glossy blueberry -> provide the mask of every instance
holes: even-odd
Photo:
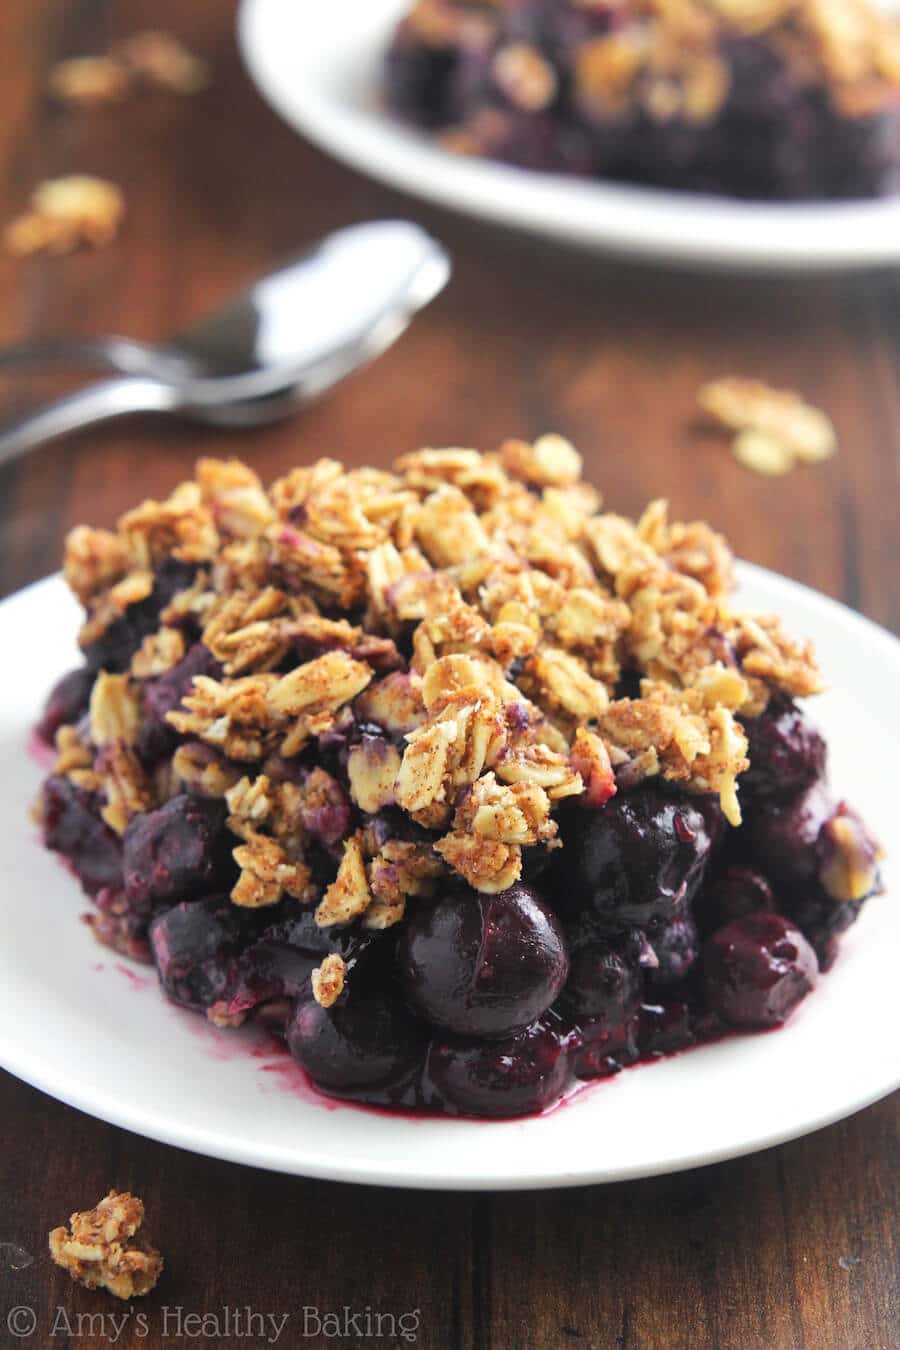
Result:
[[[814,986],[819,971],[814,951],[800,931],[783,916],[770,913],[754,913],[734,921],[718,931],[705,944],[702,955],[703,976],[709,1006],[726,1022],[737,1027],[760,1028],[781,1024]]]
[[[857,920],[864,900],[835,902],[819,887],[813,886],[804,890],[799,888],[791,892],[784,911],[802,932],[815,951],[821,972],[829,970],[833,965],[838,953],[838,938]]]
[[[782,908],[799,926],[816,951],[821,969],[828,970],[837,956],[837,937],[854,923],[863,905],[871,896],[881,893],[883,886],[879,864],[882,849],[860,817],[842,801],[820,830],[816,846],[817,871],[815,880],[784,888]]]
[[[640,1053],[651,1058],[673,1053],[686,1048],[695,1042],[694,1020],[689,1005],[682,1000],[666,1000],[661,1002],[644,1004],[641,1009],[638,1026],[638,1041]]]
[[[200,1009],[208,1007],[223,996],[231,979],[245,919],[225,895],[178,904],[153,918],[149,929],[150,943],[160,982],[169,998],[185,1007]]]
[[[88,709],[91,692],[97,673],[84,666],[69,672],[56,683],[46,701],[41,718],[36,727],[37,734],[47,745],[53,745],[56,733],[60,726],[78,722]]]
[[[105,888],[115,892],[122,888],[122,845],[120,839],[101,819],[99,798],[77,786],[67,777],[52,775],[45,782],[42,795],[42,825],[46,846],[63,855],[72,865],[86,892],[92,895]]]
[[[236,842],[225,828],[226,807],[222,802],[182,794],[171,799],[156,810],[135,816],[129,823],[123,837],[123,863],[126,892],[130,898],[155,904],[189,898],[223,888],[235,869],[230,854]]]
[[[694,901],[694,914],[701,930],[705,935],[746,914],[762,911],[772,912],[777,910],[771,886],[763,874],[750,867],[735,864],[728,867],[719,875],[705,884]]]
[[[666,992],[682,984],[690,973],[699,954],[699,941],[697,928],[693,918],[689,912],[683,912],[648,934],[648,940],[657,959],[657,965],[646,970],[646,989],[648,999],[652,1001]]]
[[[569,964],[565,941],[557,917],[532,888],[520,883],[499,894],[487,895],[464,889],[449,892],[433,902],[417,904],[401,940],[399,958],[406,991],[415,1008],[433,1024],[464,1035],[502,1037],[527,1025],[544,1012],[559,994],[568,974]]]
[[[246,1013],[278,999],[308,999],[311,995],[311,973],[329,953],[337,953],[343,958],[348,976],[352,977],[354,989],[359,989],[362,979],[367,990],[390,978],[393,947],[389,933],[336,926],[323,928],[316,924],[313,911],[289,899],[278,906],[274,920],[261,925],[258,935],[242,952],[236,964],[235,977],[229,989],[226,1010],[229,1014]]]
[[[642,999],[647,961],[655,958],[640,930],[603,932],[588,921],[577,925],[570,937],[570,973],[563,994],[564,1004],[580,1019],[591,1018],[611,1033],[623,1026],[636,1012]]]
[[[449,1037],[434,1039],[428,1054],[426,1074],[446,1108],[461,1114],[482,1117],[510,1117],[540,1112],[556,1102],[565,1090],[569,1077],[569,1059],[566,1039],[557,1026],[546,1021],[537,1021],[503,1040],[489,1041]]]
[[[819,780],[803,793],[787,802],[766,801],[748,813],[745,824],[741,831],[743,848],[770,880],[781,901],[790,887],[805,886],[816,880],[821,861],[819,839],[824,825],[834,814],[835,804],[825,785]]]
[[[287,1027],[287,1040],[290,1051],[317,1084],[332,1091],[350,1091],[392,1083],[412,1072],[422,1061],[427,1043],[425,1031],[399,1001],[387,995],[373,992],[362,996],[352,995],[327,1009],[310,999],[298,1003]]]
[[[741,796],[745,799],[786,801],[807,789],[825,774],[827,751],[823,737],[795,704],[787,698],[774,698],[760,717],[743,719],[743,723],[748,741],[749,768],[740,777]]]
[[[626,792],[619,791],[603,808],[594,811],[572,810],[566,815],[560,870],[561,886],[607,922],[643,926],[653,920],[669,920],[690,900],[702,881],[713,842],[706,812],[688,797],[676,796],[650,781]]]
[[[571,1058],[573,1071],[578,1079],[589,1080],[611,1076],[636,1060],[639,1054],[638,1037],[641,1014],[637,1011],[619,1024],[611,1027],[607,1018],[578,1018],[578,1033],[573,1046]]]

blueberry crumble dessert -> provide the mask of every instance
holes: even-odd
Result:
[[[572,444],[551,434],[532,443],[509,439],[494,453],[428,449],[399,458],[393,472],[349,469],[328,458],[294,470],[266,490],[242,463],[200,460],[194,480],[123,515],[115,532],[78,527],[67,539],[64,576],[87,612],[79,637],[84,662],[51,691],[38,731],[57,753],[37,808],[46,845],[66,859],[95,906],[88,920],[99,942],[155,965],[166,996],[226,1029],[253,1019],[282,1037],[313,1083],[326,1093],[389,1106],[480,1116],[517,1116],[550,1107],[577,1084],[732,1031],[780,1026],[835,959],[839,937],[879,887],[879,847],[858,815],[828,788],[825,742],[797,702],[823,687],[812,653],[770,616],[731,608],[731,553],[705,523],[673,523],[659,500],[637,522],[603,511]]]
[[[503,160],[522,167],[755,199],[864,198],[900,190],[900,22],[880,12],[872,0],[416,0],[396,30],[385,60],[385,87],[389,108],[402,119],[433,132],[449,150]]]

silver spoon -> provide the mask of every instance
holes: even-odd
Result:
[[[298,404],[322,392],[390,346],[406,327],[412,316],[441,290],[450,276],[450,260],[439,244],[416,225],[398,220],[354,225],[331,235],[159,349],[120,337],[68,341],[52,339],[0,350],[0,369],[39,363],[99,364],[120,371],[120,377],[99,382],[0,425],[0,463],[58,435],[135,412],[170,412],[216,426],[236,428],[258,426],[289,414]]]

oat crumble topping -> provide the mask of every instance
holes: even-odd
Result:
[[[125,212],[124,197],[117,186],[102,179],[87,175],[70,175],[42,182],[33,192],[29,210],[11,222],[3,234],[7,250],[14,255],[23,256],[45,251],[56,254],[68,253],[81,245],[102,246],[112,241],[117,233]]]
[[[698,392],[698,404],[705,416],[718,427],[734,433],[733,452],[739,462],[761,474],[777,476],[789,472],[795,463],[814,464],[830,458],[838,448],[835,429],[825,413],[809,404],[794,392],[773,389],[762,381],[730,376],[706,383]]]
[[[51,72],[49,79],[49,90],[60,102],[86,106],[92,106],[118,102],[126,96],[130,83],[128,72],[119,62],[108,56],[85,56],[65,60],[57,64]]]
[[[162,30],[146,30],[134,34],[120,42],[113,53],[136,77],[166,90],[182,94],[192,94],[204,89],[209,82],[209,67],[205,61],[191,52],[173,35]]]
[[[857,199],[896,192],[900,114],[900,19],[878,0],[565,0],[536,4],[518,0],[407,0],[385,53],[383,85],[387,106],[401,121],[415,125],[452,153],[496,159],[524,169],[760,200]]]
[[[343,993],[346,968],[343,960],[337,953],[332,953],[325,957],[320,966],[312,972],[311,981],[313,997],[324,1008],[331,1007]]]
[[[121,1193],[111,1190],[94,1209],[71,1214],[68,1227],[60,1226],[49,1233],[50,1252],[55,1263],[68,1271],[73,1280],[89,1289],[104,1288],[116,1297],[126,1300],[147,1294],[155,1287],[163,1268],[163,1258],[142,1228],[145,1208],[139,1198],[127,1192]]]
[[[571,63],[575,101],[587,112],[620,119],[639,109],[661,123],[680,116],[689,122],[705,123],[715,118],[729,93],[731,75],[724,41],[755,38],[781,57],[799,84],[823,87],[833,104],[848,116],[863,117],[885,106],[900,87],[900,29],[895,18],[867,0],[639,0],[624,6],[619,26],[599,36],[581,36],[573,24]],[[405,31],[426,46],[476,51],[490,47],[498,27],[471,4],[416,0],[404,21]],[[552,103],[557,90],[557,73],[536,46],[522,41],[505,42],[501,43],[493,58],[493,76],[512,106],[524,112],[538,112]],[[573,10],[593,8],[575,3]]]
[[[134,34],[120,42],[107,54],[75,57],[61,61],[51,71],[48,83],[49,91],[62,103],[76,106],[91,107],[120,102],[132,92],[136,84],[142,83],[180,94],[194,94],[209,83],[209,69],[206,62],[192,53],[173,35],[160,30],[148,30]]]
[[[101,672],[94,686],[87,723],[57,731],[57,772],[100,796],[103,820],[118,834],[138,815],[184,790],[225,803],[239,875],[230,899],[246,910],[275,906],[286,894],[314,908],[316,924],[387,928],[448,872],[490,895],[520,879],[526,850],[559,848],[557,811],[568,798],[600,806],[620,788],[656,775],[691,792],[717,796],[728,822],[740,822],[740,776],[748,764],[742,717],[757,715],[776,691],[802,697],[822,688],[811,650],[787,637],[774,617],[739,612],[731,607],[732,559],[725,541],[704,524],[671,522],[664,502],[652,503],[637,523],[602,510],[598,495],[580,480],[580,456],[564,438],[546,435],[533,444],[507,440],[497,453],[428,449],[401,457],[393,472],[351,470],[327,459],[296,469],[265,491],[253,471],[235,461],[202,460],[196,479],[123,515],[116,532],[78,528],[68,538],[65,575],[87,612],[80,640],[87,647],[150,595],[161,567],[182,568],[183,579],[122,673]],[[136,752],[154,683],[176,677],[190,646],[198,634],[209,663],[189,680],[165,719],[176,741],[163,771],[147,775]],[[317,972],[319,1002],[338,996],[342,975],[335,962]],[[334,820],[331,880],[321,877],[322,821]],[[344,785],[328,771],[328,745],[342,746]],[[405,821],[404,828],[378,832],[381,820]]]

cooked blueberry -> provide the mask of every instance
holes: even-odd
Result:
[[[422,46],[414,41],[411,33],[406,41],[402,28],[386,58],[388,75],[387,86],[393,111],[400,116],[427,126],[436,126],[448,119],[450,78],[456,65],[456,57],[451,47],[439,45]]]
[[[718,931],[707,941],[702,954],[703,975],[709,1004],[727,1023],[740,1027],[757,1028],[780,1025],[814,986],[819,971],[815,953],[801,932],[780,914],[754,913],[734,921]]]
[[[178,593],[190,587],[194,582],[197,572],[197,564],[180,560],[171,555],[167,555],[157,565],[154,576],[153,599],[159,613],[168,606]]]
[[[68,859],[85,890],[92,896],[104,887],[114,891],[122,887],[122,845],[120,839],[103,821],[100,815],[100,803],[96,796],[73,784],[69,778],[53,775],[45,781],[42,796],[42,821],[45,844]]]
[[[298,1004],[287,1028],[287,1042],[292,1053],[317,1084],[333,1091],[351,1091],[393,1082],[411,1072],[421,1063],[427,1042],[424,1030],[399,1001],[383,994],[372,993],[361,997],[354,996],[327,1009],[310,999]]]
[[[60,726],[76,723],[88,709],[91,691],[96,678],[96,673],[84,665],[69,672],[56,683],[47,699],[41,718],[36,728],[37,735],[47,744],[53,745],[56,733]]]
[[[230,1016],[244,1016],[274,1000],[304,998],[311,996],[311,973],[320,963],[320,959],[288,944],[271,940],[264,935],[240,953],[235,962],[233,975],[223,996],[223,1012]]]
[[[94,671],[121,672],[128,670],[133,655],[140,646],[144,638],[154,631],[158,624],[158,613],[151,597],[129,606],[123,615],[112,622],[99,638],[83,649],[86,662]]]
[[[657,965],[646,970],[647,997],[652,1001],[664,992],[683,983],[689,974],[699,954],[699,942],[697,928],[691,914],[686,912],[676,916],[649,934],[648,939],[657,959]]]
[[[135,816],[128,824],[123,839],[123,862],[126,891],[129,897],[154,903],[191,898],[223,887],[233,868],[230,853],[236,842],[225,828],[226,809],[223,802],[183,794],[173,798],[156,810]]]
[[[804,933],[816,952],[821,970],[828,970],[837,956],[837,937],[853,924],[866,900],[882,890],[879,867],[880,847],[863,822],[845,803],[841,803],[821,828],[816,845],[817,874],[815,879],[784,889],[781,907]]]
[[[541,878],[545,877],[553,862],[553,850],[542,843],[522,849],[522,882],[531,885],[539,882]]]
[[[834,815],[835,805],[825,785],[820,780],[802,794],[787,802],[769,800],[750,811],[741,832],[745,851],[770,879],[779,896],[790,887],[807,885],[816,878],[820,864],[819,838],[824,824]]]
[[[642,998],[647,960],[654,959],[646,941],[638,930],[604,933],[588,923],[579,926],[570,938],[570,972],[563,994],[565,1004],[579,1017],[594,1019],[611,1033],[621,1027],[636,1013]]]
[[[555,1025],[539,1020],[505,1039],[493,1041],[457,1038],[436,1039],[429,1048],[426,1073],[445,1106],[462,1114],[477,1116],[506,1117],[540,1112],[557,1101],[565,1090],[569,1076],[569,1058],[566,1040]]]
[[[418,903],[403,935],[399,956],[407,993],[415,1006],[432,1023],[464,1035],[504,1036],[529,1024],[547,1009],[560,992],[569,971],[568,953],[557,917],[529,886],[519,884],[493,896],[462,889],[446,894],[431,903]]]
[[[804,889],[798,888],[789,893],[784,908],[789,918],[800,929],[815,951],[821,972],[829,970],[834,963],[838,953],[838,937],[856,921],[863,904],[863,900],[855,901],[835,902],[818,885]]]
[[[357,990],[362,979],[367,989],[390,977],[393,946],[387,931],[367,931],[337,926],[322,928],[316,924],[313,911],[294,901],[285,901],[277,907],[277,917],[263,926],[255,940],[243,950],[236,964],[234,980],[228,991],[226,1011],[230,1014],[246,1013],[274,999],[308,998],[311,994],[310,974],[330,952],[340,954]]]
[[[127,670],[133,655],[144,639],[158,627],[160,613],[170,602],[176,593],[190,585],[196,572],[195,565],[180,562],[172,558],[165,558],[156,571],[153,591],[144,599],[128,606],[124,613],[109,626],[100,637],[84,649],[85,660],[92,669],[118,673]]]
[[[827,749],[823,737],[795,704],[787,698],[773,698],[766,710],[758,717],[744,719],[750,765],[740,779],[741,791],[748,798],[786,801],[808,788],[825,774]]]
[[[637,1036],[640,1022],[640,1013],[636,1011],[617,1026],[611,1026],[606,1017],[579,1019],[577,1040],[573,1049],[572,1058],[573,1071],[579,1079],[590,1080],[611,1076],[638,1058],[639,1052]]]
[[[160,914],[152,921],[149,930],[151,946],[160,981],[167,995],[175,1002],[190,1008],[206,1008],[223,996],[231,977],[241,935],[243,917],[226,897],[212,897],[195,901],[180,903]]]
[[[676,1000],[670,1000],[660,1003],[642,1005],[639,1019],[638,1040],[641,1054],[652,1057],[668,1054],[684,1049],[693,1044],[696,1039],[691,1011],[687,1003]]]
[[[694,913],[702,932],[707,934],[746,914],[762,911],[774,912],[776,907],[771,886],[764,876],[753,868],[735,864],[727,868],[722,874],[705,884],[694,901]]]
[[[221,666],[203,643],[194,643],[180,662],[164,674],[145,683],[143,694],[143,715],[137,748],[142,759],[148,763],[154,763],[163,757],[172,753],[178,741],[177,733],[166,721],[167,714],[176,709],[191,690],[194,678],[200,674],[218,679],[222,672]]]
[[[639,699],[641,695],[641,681],[642,677],[639,671],[633,670],[623,670],[616,684],[615,699]]]
[[[560,869],[561,884],[576,901],[612,923],[645,925],[652,919],[667,920],[688,903],[701,883],[712,845],[709,822],[703,809],[686,796],[677,797],[654,782],[648,782],[628,792],[620,792],[598,811],[573,810],[566,815]]]
[[[305,777],[302,794],[301,813],[303,828],[309,838],[327,848],[335,846],[349,832],[351,817],[351,805],[347,794],[341,783],[330,774],[320,768],[315,768]]]

